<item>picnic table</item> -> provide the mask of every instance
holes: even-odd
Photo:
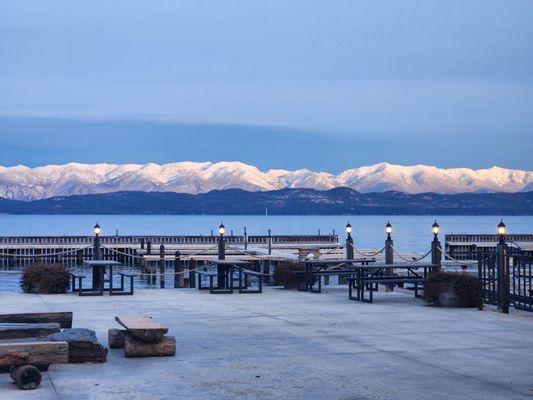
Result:
[[[255,271],[250,269],[252,264],[250,261],[238,260],[222,260],[218,259],[209,261],[209,265],[217,267],[217,272],[211,271],[206,271],[196,270],[199,276],[198,283],[199,290],[209,289],[211,294],[233,294],[235,287],[235,273],[237,273],[238,287],[239,293],[262,293],[263,273]],[[247,283],[248,278],[252,276],[258,276],[258,289],[249,289]],[[209,277],[209,288],[202,287],[202,277]],[[217,279],[217,286],[214,285],[215,276]]]
[[[353,267],[355,271],[354,276],[347,278],[349,285],[349,300],[372,303],[373,299],[374,285],[381,284],[401,284],[410,283],[414,284],[415,297],[420,297],[418,294],[419,285],[424,284],[430,272],[431,272],[441,267],[437,264],[425,263],[411,263],[379,264],[358,265]],[[389,272],[391,268],[395,270],[403,270],[403,274],[392,274]],[[365,291],[369,291],[369,299],[365,298]]]
[[[89,288],[82,288],[82,280],[86,277],[82,275],[71,273],[72,281],[72,291],[78,291],[80,296],[100,296],[104,294],[104,291],[109,291],[109,295],[133,295],[134,287],[133,280],[136,275],[123,272],[117,272],[120,277],[120,287],[113,287],[113,268],[122,264],[116,261],[110,260],[84,260],[84,265],[91,268],[92,272],[92,286]],[[130,278],[130,290],[126,292],[124,282],[125,278]],[[109,278],[105,279],[106,271]],[[78,286],[76,289],[76,281],[78,281]],[[105,283],[109,284],[106,288]]]
[[[296,271],[296,274],[301,276],[297,289],[300,291],[306,291],[314,293],[321,293],[322,279],[321,281],[322,276],[328,276],[335,275],[339,277],[347,277],[354,276],[356,272],[354,268],[355,266],[368,265],[375,262],[376,258],[355,258],[353,259],[334,259],[312,260],[305,260],[301,262],[305,265],[305,271]],[[317,281],[317,289],[314,288],[315,281]]]

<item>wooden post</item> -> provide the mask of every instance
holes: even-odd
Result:
[[[510,296],[510,282],[509,259],[507,252],[507,246],[503,240],[501,240],[497,246],[497,289],[498,309],[503,313],[509,314]]]
[[[438,265],[438,266],[437,270],[441,271],[442,255],[440,240],[439,242],[436,235],[435,237],[431,244],[431,251],[432,249],[431,256],[431,263],[434,264]]]
[[[175,253],[174,266],[174,288],[183,288],[184,286],[184,276],[183,271],[184,273],[183,265],[180,259],[181,254],[178,249]]]
[[[151,255],[152,246],[151,245],[151,241],[147,241],[147,245],[146,247],[147,251],[147,255]]]
[[[159,265],[160,273],[160,286],[161,288],[165,288],[165,248],[163,244],[161,244],[160,247],[160,261]]]
[[[192,259],[190,259],[189,262],[189,286],[190,288],[194,288],[196,287],[195,280],[196,275],[194,271],[191,271],[196,268],[197,263],[196,260]]]

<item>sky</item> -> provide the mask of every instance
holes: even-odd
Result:
[[[304,1],[278,0],[255,2],[240,0],[123,1],[31,0],[18,1],[0,0],[0,165],[39,165],[72,162],[106,162],[241,161],[267,168],[306,168],[336,172],[347,168],[385,161],[404,165],[425,164],[447,167],[487,168],[493,166],[533,170],[533,2],[526,0],[491,1],[395,0]]]

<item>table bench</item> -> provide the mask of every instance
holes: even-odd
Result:
[[[110,282],[109,295],[134,295],[134,279],[139,275],[125,272],[116,272],[120,277],[120,286],[118,289],[113,287],[113,275],[110,276]],[[129,278],[129,291],[125,291],[125,278]]]
[[[348,296],[350,300],[371,303],[373,303],[373,287],[368,290],[369,285],[374,285],[383,284],[388,285],[409,283],[414,284],[415,297],[421,297],[418,292],[420,285],[424,285],[430,272],[439,268],[440,266],[435,264],[419,263],[401,263],[397,264],[378,264],[355,267],[356,273],[354,276],[347,278],[349,285],[349,291]],[[387,270],[392,269],[404,270],[406,273],[402,275],[396,274],[391,275]],[[365,291],[369,291],[369,298],[365,299]]]

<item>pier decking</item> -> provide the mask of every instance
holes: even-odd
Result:
[[[424,306],[422,301],[399,291],[377,293],[379,301],[371,305],[346,301],[346,289],[327,288],[321,296],[303,292],[266,289],[262,295],[228,296],[222,298],[192,289],[139,290],[133,297],[80,297],[73,295],[31,295],[19,293],[0,293],[0,312],[74,311],[74,326],[92,328],[103,343],[107,344],[107,329],[114,327],[114,316],[125,314],[146,314],[170,328],[169,333],[176,336],[177,352],[175,357],[163,358],[124,359],[122,349],[111,349],[106,364],[55,364],[44,374],[42,386],[33,392],[19,391],[7,374],[0,374],[0,400],[30,399],[34,400],[167,399],[379,399],[530,399],[533,379],[531,364],[533,319],[530,313],[499,314],[491,310],[479,311],[475,309],[441,309]]]

